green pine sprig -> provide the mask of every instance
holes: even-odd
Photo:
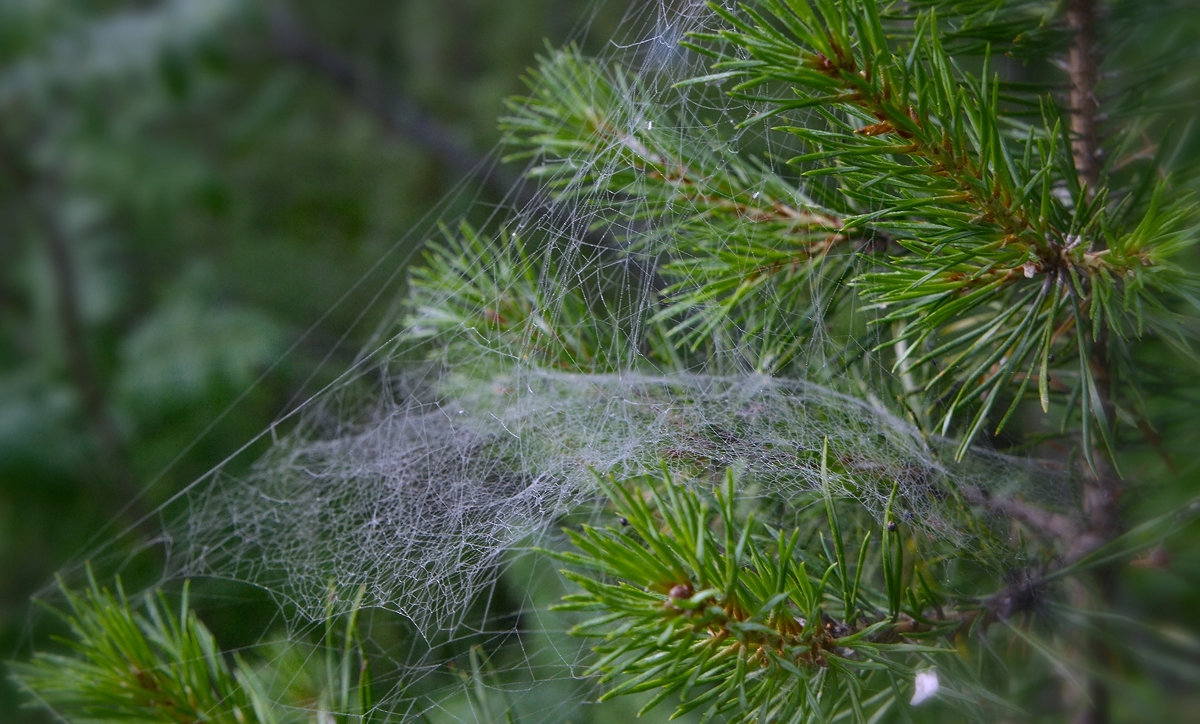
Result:
[[[358,601],[339,634],[332,614],[326,620],[325,641],[328,645],[324,659],[290,655],[276,657],[268,664],[224,651],[190,605],[189,586],[185,585],[179,603],[172,604],[163,590],[146,594],[140,602],[129,601],[118,579],[115,591],[99,585],[89,567],[87,588],[77,593],[60,583],[67,606],[50,610],[67,624],[69,634],[58,638],[63,651],[37,651],[29,661],[8,663],[13,679],[34,701],[73,722],[210,722],[216,724],[271,724],[277,722],[362,722],[375,720],[375,700],[357,623]]]
[[[176,614],[163,593],[143,599],[143,613],[135,612],[119,584],[115,592],[99,586],[89,573],[89,588],[78,594],[64,588],[68,608],[61,613],[71,633],[60,640],[67,648],[67,653],[37,652],[29,663],[12,663],[12,673],[20,685],[51,709],[68,712],[73,721],[116,722],[210,722],[234,724],[277,721],[259,677],[240,659],[229,660],[218,647],[212,635],[189,609],[186,589]]]
[[[903,563],[903,540],[892,525],[882,533],[882,545],[871,545],[869,532],[857,550],[848,549],[833,500],[826,498],[827,526],[822,545],[800,544],[809,534],[799,529],[778,530],[736,512],[736,485],[731,471],[709,496],[697,481],[679,484],[670,476],[600,482],[620,517],[620,526],[601,529],[588,526],[567,532],[577,551],[555,554],[574,567],[566,573],[583,591],[566,597],[559,610],[597,613],[572,629],[576,635],[596,638],[599,657],[591,670],[612,686],[603,698],[653,690],[643,713],[675,694],[680,699],[674,715],[694,710],[739,721],[825,721],[839,711],[853,710],[859,720],[896,705],[897,694],[908,688],[916,671],[954,652],[929,637],[930,628],[914,627],[907,606],[934,607],[928,589],[916,591]],[[901,619],[909,635],[897,635]]]
[[[754,157],[733,152],[718,131],[719,121],[707,132],[649,100],[638,81],[622,70],[582,56],[572,47],[544,57],[538,69],[526,79],[532,94],[510,102],[510,114],[501,122],[514,159],[532,160],[529,176],[544,183],[560,202],[568,202],[610,232],[633,228],[624,242],[628,253],[654,260],[666,252],[656,270],[665,281],[662,306],[652,318],[673,342],[694,352],[716,346],[735,347],[753,339],[760,370],[779,370],[798,354],[806,336],[794,328],[799,319],[816,325],[834,297],[841,295],[856,240],[838,232],[845,225],[791,181]],[[724,248],[713,250],[712,239],[725,239]],[[740,322],[732,336],[730,319]]]
[[[1063,111],[1044,89],[1003,84],[991,68],[990,50],[983,46],[979,71],[972,72],[944,48],[934,11],[916,13],[910,36],[890,32],[900,18],[887,15],[895,6],[866,2],[764,2],[733,10],[716,7],[729,29],[697,37],[693,47],[714,57],[713,73],[696,82],[730,81],[732,95],[768,108],[756,121],[808,113],[804,124],[784,123],[775,129],[796,136],[809,151],[788,160],[811,179],[836,181],[838,194],[826,202],[843,222],[841,234],[883,233],[902,249],[852,281],[889,331],[880,347],[895,349],[894,370],[917,382],[904,392],[928,430],[959,437],[961,457],[982,431],[999,434],[1024,400],[1032,396],[1047,413],[1053,404],[1078,413],[1089,458],[1096,439],[1111,453],[1114,417],[1143,419],[1132,375],[1123,378],[1132,388],[1113,385],[1110,370],[1098,368],[1097,359],[1129,359],[1129,346],[1145,333],[1167,334],[1180,350],[1189,348],[1170,309],[1195,304],[1195,281],[1176,261],[1181,246],[1194,243],[1195,205],[1183,197],[1178,205],[1159,203],[1171,185],[1159,181],[1148,205],[1133,213],[1129,199],[1114,201],[1118,189],[1088,187],[1077,178]],[[1042,106],[1040,124],[1008,112],[1019,103]],[[1146,226],[1164,230],[1146,245]]]
[[[610,294],[614,281],[595,271],[584,279],[561,273],[570,263],[581,264],[581,256],[596,255],[596,250],[571,249],[552,254],[538,253],[537,233],[503,232],[499,241],[464,223],[455,230],[443,229],[443,240],[428,242],[423,260],[410,274],[408,308],[403,334],[405,341],[424,343],[433,357],[464,369],[473,361],[489,364],[499,355],[558,370],[602,372],[619,368],[637,346],[630,334],[642,312],[633,300]]]

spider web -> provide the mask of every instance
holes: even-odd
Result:
[[[654,346],[671,320],[660,312],[665,291],[687,289],[707,259],[686,247],[690,235],[733,236],[721,217],[703,214],[717,189],[732,203],[760,202],[765,209],[802,207],[808,190],[781,162],[796,151],[766,124],[743,124],[760,110],[705,84],[679,84],[708,72],[704,59],[680,44],[691,33],[717,29],[720,17],[697,1],[636,4],[606,53],[577,85],[604,111],[595,142],[573,157],[532,159],[529,172],[552,183],[480,232],[447,224],[439,259],[461,271],[429,281],[415,270],[410,294],[349,371],[299,408],[293,424],[247,474],[215,471],[164,511],[171,554],[164,580],[203,576],[259,586],[281,601],[289,628],[286,638],[259,646],[279,657],[317,658],[322,650],[302,642],[331,618],[363,610],[366,646],[377,663],[378,712],[404,720],[485,721],[511,710],[524,722],[589,719],[597,685],[582,674],[589,662],[586,644],[566,636],[571,620],[547,609],[566,589],[551,564],[532,550],[554,546],[564,520],[605,516],[596,475],[633,476],[682,460],[692,469],[739,470],[746,498],[786,502],[827,484],[881,520],[889,508],[933,536],[966,547],[970,538],[940,513],[941,492],[965,484],[993,493],[1053,497],[1062,480],[1028,461],[983,452],[953,464],[951,452],[878,398],[871,383],[891,380],[889,368],[860,337],[839,336],[821,319],[821,286],[794,293],[765,287],[751,301],[776,315],[725,335],[681,329],[680,357],[672,362]],[[665,159],[672,146],[691,163],[679,179],[698,190],[663,202],[636,181],[620,185],[629,157]],[[847,382],[839,358],[865,358],[867,373]],[[786,349],[773,344],[780,325],[802,329]],[[841,465],[831,478],[820,473],[823,450]],[[802,308],[819,310],[803,320],[789,317],[799,294]],[[734,168],[728,161],[735,156],[772,159]]]

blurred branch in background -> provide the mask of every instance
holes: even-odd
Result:
[[[88,347],[85,329],[80,316],[76,264],[69,242],[55,218],[45,209],[39,207],[37,215],[42,223],[54,277],[60,329],[70,371],[98,445],[98,453],[107,476],[112,479],[117,500],[129,501],[120,512],[140,521],[144,516],[138,513],[140,496],[139,486],[128,461],[128,455],[116,422],[110,411],[106,393],[98,378]],[[110,493],[98,496],[111,509],[114,499]],[[47,203],[53,203],[53,192],[49,190]]]
[[[45,242],[52,278],[52,288],[58,331],[68,369],[93,437],[100,466],[97,478],[90,479],[97,504],[115,519],[137,526],[144,524],[148,514],[141,502],[140,485],[133,471],[118,422],[113,416],[105,387],[101,380],[91,353],[86,326],[81,316],[79,288],[78,261],[74,256],[71,244],[54,209],[63,204],[58,197],[59,179],[51,177],[37,179],[26,163],[22,165],[17,146],[5,138],[0,138],[0,160],[11,178],[28,190],[23,202],[28,210],[33,225]],[[158,532],[142,529],[143,533],[152,534]],[[28,148],[34,144],[19,144]]]
[[[95,438],[105,477],[112,479],[117,499],[128,502],[126,508],[136,504],[139,491],[118,426],[108,405],[108,396],[101,383],[92,360],[83,320],[80,316],[77,262],[73,257],[70,243],[53,210],[57,202],[54,179],[47,179],[40,189],[28,166],[19,163],[16,145],[0,137],[0,160],[10,176],[29,188],[29,196],[22,200],[46,243],[54,285],[55,313],[66,357],[67,365]],[[113,497],[101,495],[100,499],[114,515],[119,512],[112,507]],[[18,295],[10,292],[5,295],[18,305]]]
[[[388,131],[407,142],[425,148],[456,178],[472,178],[497,198],[515,198],[519,201],[528,199],[533,194],[522,177],[496,165],[496,160],[478,152],[427,112],[412,98],[392,92],[388,94],[372,73],[363,70],[353,60],[321,42],[299,20],[296,15],[281,5],[274,5],[266,12],[269,30],[274,46],[283,58],[299,63],[322,79],[347,94],[350,99],[377,117]]]

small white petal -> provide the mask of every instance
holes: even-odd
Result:
[[[936,670],[931,669],[918,672],[915,677],[914,684],[914,693],[910,703],[912,705],[918,705],[936,695],[939,688],[939,680]]]

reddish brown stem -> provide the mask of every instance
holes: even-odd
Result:
[[[1066,15],[1067,26],[1073,37],[1067,56],[1067,66],[1069,77],[1069,107],[1072,136],[1072,151],[1077,175],[1080,183],[1087,186],[1089,196],[1093,195],[1099,184],[1100,174],[1098,147],[1098,103],[1095,91],[1097,75],[1095,24],[1096,10],[1094,0],[1070,0]]]
[[[1066,58],[1069,81],[1069,106],[1073,159],[1079,183],[1085,186],[1088,198],[1093,197],[1101,183],[1099,140],[1099,109],[1096,92],[1098,58],[1096,30],[1097,4],[1095,0],[1070,0],[1065,20],[1073,38]],[[1120,529],[1119,510],[1120,476],[1107,457],[1111,450],[1098,450],[1083,490],[1082,509],[1088,530],[1073,540],[1068,550],[1068,558],[1079,557],[1112,539]],[[1103,724],[1110,719],[1109,689],[1101,675],[1090,675],[1081,701],[1078,692],[1068,696],[1077,701],[1075,721],[1081,724]],[[1115,417],[1106,335],[1103,329],[1094,338],[1089,362],[1098,390],[1104,419],[1101,424],[1112,425]],[[1075,584],[1071,599],[1082,608],[1107,605],[1113,600],[1115,581],[1112,567],[1100,567],[1094,574],[1095,591],[1089,591],[1081,580]],[[1112,653],[1102,629],[1092,635],[1084,648],[1094,665],[1103,668]],[[1093,251],[1105,248],[1102,235],[1096,234],[1092,243]],[[1096,440],[1085,440],[1083,444],[1101,447]]]

